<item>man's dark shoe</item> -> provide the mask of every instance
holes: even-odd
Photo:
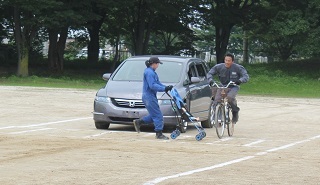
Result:
[[[133,120],[134,127],[136,131],[136,132],[140,133],[140,127],[142,123],[142,120],[140,119],[137,119]]]
[[[156,133],[156,139],[170,140],[169,139],[167,136],[163,135],[161,131],[157,132]]]
[[[234,111],[232,112],[233,116],[232,121],[235,125],[236,121],[237,123],[239,118],[239,113]]]

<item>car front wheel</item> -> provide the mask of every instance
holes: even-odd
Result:
[[[110,123],[108,122],[95,122],[95,127],[98,129],[108,129],[110,125]]]
[[[207,128],[212,128],[214,125],[214,119],[215,113],[214,113],[215,111],[214,102],[212,99],[208,113],[208,119],[204,121],[201,122],[202,127]]]

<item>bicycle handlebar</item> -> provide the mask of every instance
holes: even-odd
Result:
[[[225,86],[224,85],[220,83],[221,84],[217,84],[215,81],[212,86],[212,87],[216,86],[218,88],[227,88],[231,85],[237,86],[239,85],[235,84],[235,82],[231,81]]]

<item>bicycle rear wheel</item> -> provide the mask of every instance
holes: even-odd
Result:
[[[223,137],[225,126],[225,119],[224,108],[222,104],[218,104],[216,107],[215,114],[215,125],[217,136],[221,139]]]
[[[228,134],[230,137],[233,136],[234,130],[234,124],[232,122],[233,117],[232,113],[231,108],[226,108],[226,117],[228,118],[227,122],[227,126]]]

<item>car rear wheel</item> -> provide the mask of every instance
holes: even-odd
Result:
[[[110,125],[110,122],[95,122],[95,127],[98,129],[108,129]]]
[[[212,99],[210,106],[208,114],[208,119],[204,121],[201,122],[202,127],[207,128],[212,128],[214,125],[214,121],[215,111],[214,102]]]

